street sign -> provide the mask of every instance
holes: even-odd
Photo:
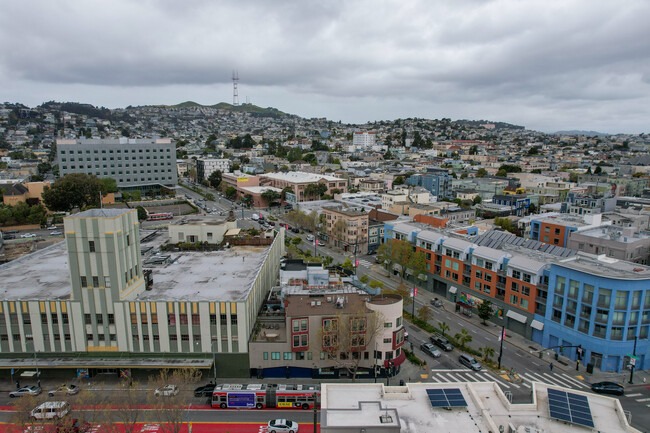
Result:
[[[410,293],[410,297],[416,297],[417,295],[417,287],[416,287],[412,289]]]
[[[355,260],[355,267],[358,267],[359,265],[359,260]]]
[[[502,341],[500,340],[505,339],[506,333],[505,327],[502,332],[499,332],[499,333],[498,341]]]

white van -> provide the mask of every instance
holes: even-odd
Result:
[[[307,240],[310,241],[314,241],[315,238],[313,234],[308,234],[306,237]]]
[[[31,417],[35,419],[43,419],[47,420],[56,418],[58,419],[63,417],[68,414],[70,410],[70,406],[68,402],[64,401],[47,401],[38,406],[31,411]]]
[[[251,219],[254,221],[258,221],[259,219],[259,215],[257,213],[253,213],[251,216]]]

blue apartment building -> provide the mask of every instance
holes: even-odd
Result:
[[[406,179],[406,184],[414,186],[419,186],[424,188],[430,192],[434,196],[439,197],[453,199],[455,194],[452,191],[452,177],[446,169],[440,168],[428,168],[426,173],[415,174]]]

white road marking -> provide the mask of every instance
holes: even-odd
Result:
[[[572,383],[576,384],[576,386],[583,387],[589,389],[591,388],[586,384],[578,379],[576,379],[566,374],[562,374],[562,377]]]
[[[650,398],[644,398],[640,399],[636,399],[637,402],[645,402],[650,401]]]
[[[633,393],[635,394],[630,394],[626,395],[626,397],[630,397],[630,398],[642,396],[644,394],[640,393]]]

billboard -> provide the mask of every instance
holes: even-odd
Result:
[[[249,408],[255,408],[255,393],[227,393],[227,401],[228,407]]]

